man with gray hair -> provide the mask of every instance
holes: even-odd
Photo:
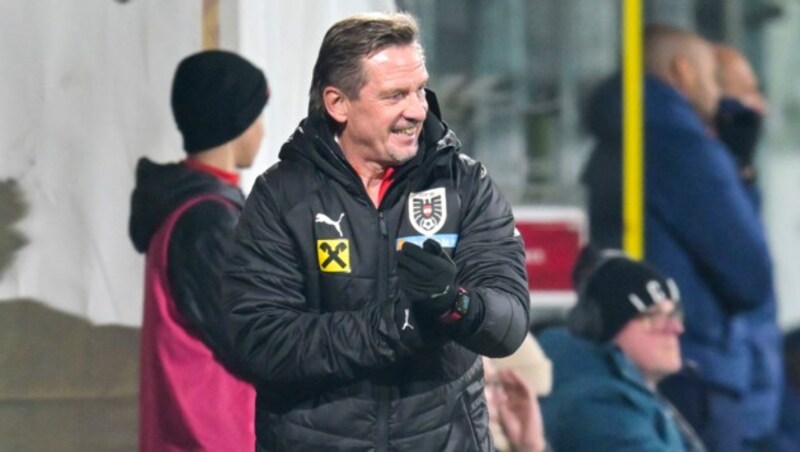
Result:
[[[325,35],[314,70],[308,115],[280,151],[280,161],[258,178],[246,204],[226,266],[227,323],[238,353],[257,386],[257,441],[259,450],[443,450],[474,451],[491,449],[479,355],[506,356],[515,351],[528,333],[528,298],[522,241],[515,231],[512,210],[480,164],[460,152],[460,143],[442,120],[434,95],[425,88],[428,78],[415,20],[407,14],[372,14],[349,17],[333,25]]]

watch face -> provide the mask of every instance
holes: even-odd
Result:
[[[462,315],[466,315],[469,308],[470,302],[469,294],[463,293],[458,295],[455,304],[454,308],[456,312],[460,313]]]

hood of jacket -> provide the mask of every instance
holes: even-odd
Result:
[[[135,188],[131,197],[131,207],[129,221],[129,235],[136,250],[142,253],[146,251],[153,236],[167,216],[184,202],[194,197],[205,194],[217,194],[240,206],[245,202],[241,190],[220,180],[213,176],[184,166],[178,163],[159,164],[143,157],[137,164]]]
[[[591,96],[584,114],[584,121],[590,133],[602,142],[611,143],[622,143],[623,104],[622,83],[621,76],[617,74],[599,85]],[[702,122],[686,97],[674,88],[653,75],[646,75],[644,83],[645,109],[645,121],[649,124],[653,121],[676,124],[691,128],[703,127]],[[620,147],[608,147],[619,152]]]
[[[621,78],[618,74],[599,84],[592,93],[587,103],[584,113],[584,122],[589,132],[602,141],[621,142],[622,132],[622,93]]]

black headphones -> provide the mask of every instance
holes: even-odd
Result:
[[[677,286],[671,278],[667,278],[655,268],[644,262],[637,262],[618,250],[609,249],[587,254],[575,265],[574,278],[578,288],[577,292],[578,298],[576,305],[567,315],[566,326],[573,333],[598,342],[604,342],[637,313],[642,313],[647,306],[660,302],[663,296],[679,304],[680,298]],[[612,294],[619,290],[642,290],[640,294]],[[617,305],[619,295],[627,295],[628,303]],[[632,284],[636,285],[639,278],[645,278],[642,288],[633,289]],[[618,281],[621,276],[620,271],[638,279],[634,281],[626,277]],[[607,276],[598,276],[599,272],[607,273],[606,267],[611,273]],[[659,284],[658,290],[650,285],[653,281]],[[609,300],[596,298],[608,296],[613,297]],[[611,294],[603,295],[596,292],[607,293],[611,289]],[[604,281],[597,281],[598,277],[603,277]],[[605,282],[606,277],[615,278]]]
[[[590,299],[588,292],[588,287],[591,281],[601,267],[603,267],[610,262],[620,258],[625,258],[625,254],[621,250],[611,249],[606,249],[601,251],[595,251],[596,255],[593,256],[594,261],[588,263],[584,277],[577,276],[577,302],[567,315],[566,322],[566,327],[573,333],[594,341],[599,341],[602,337],[604,330],[604,324],[599,302]]]

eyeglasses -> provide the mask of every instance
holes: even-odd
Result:
[[[660,331],[666,330],[670,326],[676,321],[682,324],[684,317],[684,312],[682,306],[679,304],[675,304],[675,307],[669,311],[665,311],[658,309],[650,310],[640,314],[636,317],[643,319],[648,325],[650,329]]]

